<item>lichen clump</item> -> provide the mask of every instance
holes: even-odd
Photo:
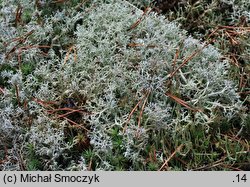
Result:
[[[12,105],[7,106],[10,98],[7,93],[11,94],[12,85],[18,85],[19,91],[22,97],[20,102],[28,101],[26,110],[16,105],[23,114],[18,117],[23,120],[28,109],[29,115],[33,119],[28,126],[22,125],[27,131],[21,134],[20,140],[25,145],[34,144],[34,154],[44,159],[42,169],[49,170],[87,170],[85,163],[87,159],[86,150],[91,149],[97,157],[95,166],[95,170],[110,170],[117,169],[111,155],[119,155],[125,170],[137,170],[137,162],[143,163],[145,159],[144,154],[149,144],[154,144],[153,140],[155,135],[160,133],[172,137],[178,131],[185,131],[186,126],[202,126],[208,132],[211,123],[216,122],[218,113],[224,120],[228,121],[237,116],[242,106],[234,83],[228,76],[228,62],[222,59],[217,49],[188,36],[185,31],[180,29],[177,23],[167,21],[165,17],[149,11],[144,13],[128,3],[119,1],[113,1],[109,3],[103,3],[92,6],[81,14],[75,14],[72,20],[82,19],[73,34],[74,39],[71,45],[71,51],[64,49],[56,52],[53,48],[49,49],[46,58],[37,59],[33,57],[36,64],[32,72],[25,76],[19,70],[15,72],[0,72],[2,76],[9,80],[9,87],[5,88],[6,94],[1,94],[1,122],[0,133],[4,133],[14,125],[19,126],[20,123],[14,122],[15,116],[8,114],[14,110]],[[57,113],[56,109],[73,107],[83,112],[71,117],[71,121],[59,116],[65,115],[65,113]],[[50,24],[57,19],[47,17],[43,27]],[[162,161],[163,149],[156,154],[157,160]],[[25,53],[22,60],[31,60],[30,56]],[[56,13],[59,23],[63,13]],[[70,30],[75,25],[66,20]],[[71,106],[67,105],[65,99],[71,98]],[[59,39],[49,33],[55,42]],[[20,78],[19,82],[13,80],[15,76]],[[75,128],[76,123],[81,127]],[[63,32],[67,33],[67,27]],[[1,64],[6,63],[2,59]],[[73,151],[78,151],[77,155]]]

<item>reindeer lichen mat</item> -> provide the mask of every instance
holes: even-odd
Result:
[[[124,3],[119,2],[111,4],[107,4],[96,7],[83,18],[83,24],[77,29],[77,47],[79,62],[68,64],[72,85],[77,85],[77,90],[81,90],[87,98],[85,107],[92,115],[86,116],[90,129],[89,136],[90,142],[96,153],[100,155],[104,163],[108,164],[111,154],[120,154],[133,163],[128,169],[134,169],[132,165],[145,160],[144,154],[149,145],[157,144],[165,137],[177,133],[174,131],[185,131],[186,126],[203,126],[206,131],[219,113],[227,120],[233,118],[242,106],[235,89],[233,82],[227,79],[228,62],[221,60],[219,52],[213,47],[200,42],[190,37],[174,23],[168,22],[164,17],[152,12],[142,12]],[[157,159],[161,159],[162,152],[157,152]],[[111,169],[116,166],[108,165],[106,169]]]
[[[93,3],[80,14],[76,14],[74,21],[78,19],[74,35],[75,39],[64,52],[60,53],[61,57],[50,49],[46,57],[38,62],[32,73],[24,81],[19,88],[20,93],[30,100],[27,105],[33,119],[30,123],[24,122],[29,124],[27,130],[22,132],[23,150],[27,162],[39,162],[36,168],[43,170],[136,170],[159,170],[169,152],[174,151],[166,149],[167,143],[179,148],[179,154],[185,156],[196,142],[192,142],[189,131],[196,127],[204,134],[210,132],[211,125],[218,121],[228,121],[238,116],[242,106],[233,81],[229,79],[228,73],[229,63],[222,59],[217,49],[208,44],[209,40],[203,43],[191,37],[174,22],[170,22],[160,15],[148,9],[143,12],[125,1],[107,1],[110,3]],[[1,95],[1,101],[8,103],[7,95]],[[58,40],[59,36],[54,38],[53,42]],[[1,104],[2,109],[8,105]],[[50,18],[48,18],[46,24],[50,23]],[[152,162],[149,167],[147,162]],[[18,84],[18,80],[14,84]]]

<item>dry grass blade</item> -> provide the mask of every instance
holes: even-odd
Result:
[[[208,35],[207,39],[209,39],[217,33],[217,31],[221,28],[218,27]]]
[[[18,149],[16,152],[19,165],[21,171],[26,171],[27,170],[25,166],[25,162],[24,161],[21,153],[19,153]]]

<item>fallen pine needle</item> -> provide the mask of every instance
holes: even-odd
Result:
[[[138,125],[137,136],[139,139],[139,130],[141,125],[141,121],[143,113],[147,100],[150,93],[150,91],[147,91],[146,98],[145,96],[144,102],[142,106],[142,109],[141,109],[138,121]]]
[[[177,148],[169,157],[164,163],[158,171],[161,171],[168,163],[175,155],[177,152],[181,152],[180,151],[184,145],[182,143],[181,145],[177,147]]]
[[[130,120],[133,114],[139,105],[142,101],[142,99],[141,99],[132,110],[129,115],[124,128],[123,129],[123,134],[124,134],[127,128],[128,123]]]
[[[166,95],[170,97],[170,98],[174,100],[181,105],[184,106],[189,109],[193,111],[197,111],[202,112],[202,110],[200,109],[194,108],[188,105],[189,104],[185,101],[169,93],[166,93]]]
[[[0,92],[4,94],[4,88],[3,90],[0,86]]]

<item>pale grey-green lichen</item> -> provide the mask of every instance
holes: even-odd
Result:
[[[35,154],[43,158],[45,163],[44,170],[86,170],[85,160],[82,156],[72,159],[75,155],[70,155],[70,149],[74,146],[74,142],[65,138],[65,126],[69,124],[66,120],[52,117],[39,102],[35,102],[35,98],[45,101],[59,101],[66,97],[71,97],[76,94],[84,96],[86,103],[79,107],[91,113],[80,117],[89,127],[88,137],[95,153],[99,156],[100,162],[95,169],[106,170],[114,169],[109,160],[107,155],[112,153],[114,147],[110,133],[117,127],[122,138],[122,145],[123,155],[134,163],[144,160],[142,153],[151,137],[147,130],[153,132],[161,130],[170,135],[174,133],[177,125],[195,125],[207,126],[215,120],[217,112],[221,111],[226,120],[230,120],[241,110],[242,104],[236,91],[235,85],[229,78],[227,70],[229,65],[227,61],[223,61],[217,49],[210,45],[206,47],[177,71],[176,75],[170,80],[171,73],[187,58],[196,50],[200,50],[204,44],[188,36],[186,31],[180,29],[177,23],[167,21],[164,16],[160,16],[153,12],[145,15],[138,25],[134,25],[144,13],[126,2],[111,0],[106,3],[98,3],[99,1],[80,15],[73,10],[57,11],[53,16],[46,18],[43,25],[36,25],[34,21],[27,24],[26,29],[19,31],[9,26],[6,22],[11,22],[10,15],[6,21],[1,18],[2,31],[8,28],[7,38],[1,37],[1,41],[8,41],[13,37],[17,37],[34,29],[34,35],[30,36],[31,40],[45,42],[52,39],[52,45],[57,46],[57,42],[66,45],[70,39],[68,33],[74,26],[75,20],[82,19],[82,24],[78,25],[72,40],[77,52],[77,58],[66,50],[62,48],[56,52],[50,48],[46,57],[36,55],[41,51],[37,48],[22,52],[22,64],[33,62],[36,63],[35,69],[26,77],[19,71],[1,71],[1,76],[8,79],[5,94],[1,94],[0,135],[8,136],[17,126],[28,130],[24,133],[19,132],[24,145],[32,143],[35,147]],[[23,120],[27,114],[20,106],[10,104],[13,97],[17,99],[13,88],[16,84],[19,89],[21,101],[28,100],[29,115],[34,117],[28,129]],[[185,100],[187,104],[200,110],[193,112],[174,101],[167,93]],[[140,111],[130,115],[133,109],[141,99],[140,109],[142,109],[142,103],[145,102],[144,110],[141,114],[141,124],[138,124],[138,115]],[[18,65],[17,53],[11,57],[8,62],[1,58],[0,64]],[[9,10],[2,7],[1,11],[13,16],[16,7],[9,6]],[[58,164],[61,157],[72,160],[66,166]],[[61,30],[60,35],[54,35],[53,28],[56,23]],[[173,66],[177,49],[181,53]],[[7,51],[11,50],[15,43],[7,47]],[[30,41],[25,41],[25,45],[30,45]],[[8,170],[6,164],[2,169]],[[130,170],[135,169],[132,164]],[[171,86],[167,83],[171,81]]]

